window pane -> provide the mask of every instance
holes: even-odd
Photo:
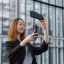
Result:
[[[10,15],[9,19],[10,21],[15,18],[17,17],[17,8],[16,10],[17,7],[16,0],[9,0],[10,2],[9,1],[10,5],[9,6],[10,8],[9,15],[10,13],[9,17]]]
[[[8,4],[9,4],[9,0],[3,0],[3,3]]]
[[[21,3],[25,3],[25,0],[20,0]]]
[[[55,47],[56,44],[54,43],[56,43],[54,39],[49,39],[49,44],[50,42],[49,49],[49,64],[56,64],[56,58]]]
[[[49,35],[55,36],[55,8],[51,6],[49,8]]]
[[[59,64],[63,64],[62,59],[63,61],[63,40],[58,39],[60,40],[58,40],[57,38],[56,43],[56,53],[57,57],[56,60],[57,58],[57,63]]]
[[[9,26],[9,0],[5,0],[7,1],[3,0],[3,20],[2,18],[3,24],[3,34],[7,34],[8,29],[7,26]],[[8,23],[7,21],[8,19]]]
[[[1,64],[2,58],[2,54],[1,56],[2,50],[1,51],[2,48],[2,38],[0,36],[0,64]]]
[[[64,6],[64,0],[63,1],[63,8]]]
[[[2,34],[2,20],[0,18],[0,34]]]
[[[9,40],[7,39],[9,38],[5,37],[1,40],[3,40],[2,43],[2,62],[3,64],[6,63],[8,64],[8,60],[9,61],[7,56],[6,53],[5,42]]]
[[[56,0],[56,5],[61,6],[62,6],[62,0]]]
[[[20,17],[24,20],[25,23],[25,15],[23,14],[22,13]]]
[[[50,4],[55,4],[55,0],[50,0]]]
[[[56,8],[56,36],[62,37],[63,36],[62,33],[62,9],[58,8]],[[60,13],[60,14],[59,15],[59,13]]]
[[[48,0],[41,0],[44,2],[48,2]]]
[[[33,31],[33,20],[30,16],[26,15],[26,25],[27,35],[29,33],[30,35]],[[28,21],[28,19],[29,19],[29,20]]]
[[[35,3],[35,11],[39,13],[40,13],[40,3],[36,2]]]
[[[2,34],[2,0],[0,0],[0,34]]]
[[[41,55],[40,55],[36,57],[37,64],[41,64]]]
[[[20,3],[20,13],[25,13],[25,2],[21,2],[23,3]]]
[[[63,18],[62,16],[63,20],[62,22],[63,26],[62,24],[62,28],[63,32],[62,30],[63,34],[63,38],[64,36],[64,8],[63,10]]]
[[[33,10],[33,1],[31,0],[26,0],[26,14],[30,15],[30,11]]]

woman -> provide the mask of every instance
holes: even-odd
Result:
[[[44,31],[44,39],[42,45],[39,47],[34,47],[34,46],[30,44],[30,41],[36,40],[38,37],[38,33],[35,33],[36,30],[34,30],[34,32],[30,35],[27,37],[26,38],[25,31],[25,27],[23,19],[19,18],[17,18],[13,20],[11,25],[8,31],[8,33],[9,41],[6,41],[5,45],[6,43],[6,52],[9,59],[9,64],[37,64],[36,60],[35,55],[38,55],[44,52],[48,49],[48,38],[46,26],[44,20],[40,20],[40,24]]]

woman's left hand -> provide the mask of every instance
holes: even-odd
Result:
[[[47,44],[48,44],[48,36],[46,26],[46,24],[44,20],[40,20],[40,22],[39,20],[40,24],[44,30],[44,39]]]
[[[42,29],[46,29],[46,24],[44,20],[39,20],[40,21],[40,25],[44,28]]]

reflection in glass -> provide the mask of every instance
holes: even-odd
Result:
[[[61,6],[62,6],[62,0],[56,0],[56,5]]]
[[[62,37],[62,9],[58,8],[56,8],[56,36]],[[60,14],[59,15],[59,13],[60,13]]]
[[[56,61],[57,57],[56,59],[57,54],[56,56],[57,53],[55,51],[56,48],[55,47],[56,44],[54,43],[56,43],[54,39],[49,39],[50,46],[49,47],[49,64],[57,64]]]
[[[55,8],[51,6],[49,8],[49,35],[55,36]]]
[[[40,1],[47,2],[48,4],[48,0],[42,0]]]
[[[56,53],[57,57],[56,60],[57,58],[57,63],[59,64],[63,64],[62,59],[63,61],[63,40],[58,39],[60,40],[58,40],[57,38],[56,43]]]
[[[2,34],[2,0],[0,0],[0,34]]]
[[[6,24],[10,24],[9,23],[9,22],[8,18],[9,20],[9,0],[5,0],[7,1],[3,0],[3,20],[2,18],[3,24],[3,32],[1,33],[6,34],[7,34],[8,28],[7,29]],[[6,23],[7,19],[8,21],[7,23]],[[4,23],[5,23],[5,24],[4,25]]]
[[[33,10],[33,1],[31,0],[26,0],[26,14],[30,15],[30,11]]]
[[[1,63],[5,64],[3,63],[8,63],[8,59],[6,53],[5,42],[8,41],[8,38],[4,37],[6,38],[3,38],[2,45],[2,60],[3,62]]]
[[[21,13],[25,13],[25,3],[22,2],[20,5],[21,8],[20,9]]]
[[[50,4],[54,4],[55,6],[55,0],[50,0]]]
[[[30,35],[33,31],[33,20],[30,16],[26,15],[26,27],[27,33],[30,33]]]
[[[62,19],[63,17],[62,26],[63,34],[62,32],[64,38],[64,8],[63,10],[63,15]]]
[[[0,64],[1,64],[2,58],[2,54],[1,56],[2,52],[1,54],[2,50],[1,51],[2,47],[2,38],[0,36]]]
[[[24,20],[25,23],[25,15],[23,14],[22,13],[20,17]]]
[[[25,0],[20,0],[21,3],[25,3]]]
[[[39,13],[40,13],[40,3],[36,2],[35,3],[35,11]]]
[[[40,55],[36,57],[37,64],[41,64],[41,55]]]
[[[63,8],[64,6],[64,0],[63,1]]]

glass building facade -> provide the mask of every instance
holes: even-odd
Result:
[[[7,36],[7,32],[9,27],[11,23],[11,20],[16,17],[17,17],[17,13],[16,15],[17,11],[17,9],[16,11],[17,7],[16,2],[17,4],[16,0],[0,0],[0,64],[4,64],[8,63],[8,59],[6,55],[5,46],[5,41],[8,40]]]
[[[40,55],[36,56],[37,64],[64,64],[64,27],[63,29],[64,25],[64,0],[0,0],[0,64],[8,64],[8,58],[6,56],[5,45],[5,41],[8,40],[7,36],[7,32],[10,24],[11,24],[12,19],[17,18],[15,17],[19,17],[22,18],[25,22],[26,28],[26,32],[27,36],[33,32],[33,25],[36,24],[37,24],[39,37],[38,38],[37,40],[32,42],[33,45],[36,46],[40,46],[42,44],[43,38],[43,30],[39,24],[39,21],[38,20],[31,17],[30,16],[30,11],[32,10],[37,12],[43,15],[45,19],[46,24],[49,37],[49,43],[48,47],[49,46],[48,50]]]

